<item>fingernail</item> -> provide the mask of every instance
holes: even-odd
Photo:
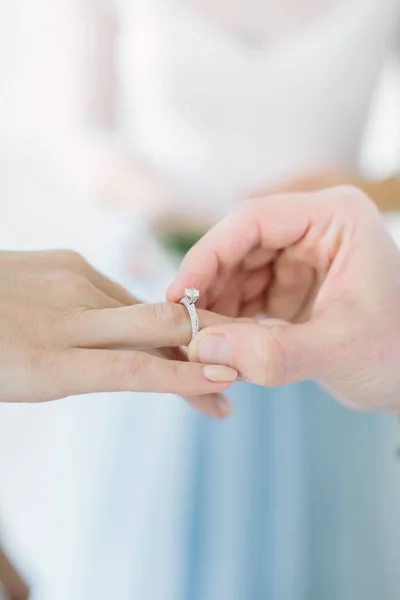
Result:
[[[226,338],[220,335],[208,335],[199,342],[197,351],[200,362],[214,364],[229,365],[231,361],[230,350],[228,342]]]
[[[217,412],[220,417],[225,417],[229,415],[231,411],[230,405],[228,401],[223,397],[221,396],[222,397],[218,397],[215,401],[215,407]]]
[[[203,368],[203,373],[206,379],[215,383],[232,382],[236,379],[238,375],[236,370],[229,367],[222,366],[218,365],[208,365]]]

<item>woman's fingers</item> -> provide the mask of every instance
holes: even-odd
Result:
[[[139,351],[121,351],[103,350],[73,349],[64,353],[53,370],[46,379],[46,383],[51,389],[41,391],[45,399],[54,397],[54,388],[58,397],[96,392],[133,391],[143,392],[172,393],[184,396],[218,393],[227,389],[237,377],[236,370],[227,367],[203,365],[173,360],[168,360]]]
[[[230,415],[231,409],[228,400],[221,394],[208,394],[204,395],[190,396],[183,397],[185,401],[196,410],[205,415],[212,418],[224,418]]]
[[[170,303],[157,303],[155,304],[138,304],[134,306],[96,310],[86,310],[75,317],[75,322],[69,325],[73,337],[70,340],[71,345],[88,348],[120,348],[124,347],[145,348],[188,345],[191,339],[191,322],[186,307],[180,304]],[[198,310],[200,328],[231,321],[231,319],[205,311]]]
[[[221,394],[212,393],[203,395],[185,396],[183,399],[195,409],[207,416],[213,418],[222,418],[227,417],[230,413],[230,405],[226,398]],[[160,349],[154,349],[149,352],[153,355],[171,360],[175,360],[187,362],[188,358],[186,349],[174,347],[168,347]]]

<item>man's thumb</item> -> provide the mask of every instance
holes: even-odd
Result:
[[[238,371],[242,379],[264,386],[278,386],[302,380],[323,378],[330,363],[331,351],[327,348],[333,348],[329,340],[329,335],[320,320],[294,325],[272,319],[267,319],[259,323],[240,323],[224,324],[203,329],[192,342],[189,348],[189,356],[190,360],[211,364],[221,364],[233,367]]]

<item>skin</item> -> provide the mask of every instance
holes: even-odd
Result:
[[[217,225],[196,244],[184,259],[178,276],[167,292],[168,301],[176,301],[186,285],[200,289],[202,307],[234,318],[266,315],[260,322],[219,324],[204,329],[189,346],[190,360],[228,365],[236,369],[242,379],[266,386],[278,386],[303,380],[317,380],[346,405],[362,410],[399,411],[400,404],[400,255],[376,207],[364,193],[352,187],[337,187],[314,193],[276,195],[246,201]]]
[[[0,547],[0,595],[1,593],[2,587],[7,594],[7,598],[10,600],[28,600],[29,596],[29,589],[16,569],[9,559]]]
[[[47,252],[0,252],[0,401],[21,402],[42,402],[77,394],[96,392],[129,391],[174,393],[184,396],[191,404],[210,416],[217,417],[225,416],[228,411],[227,403],[219,393],[228,388],[237,375],[234,369],[216,365],[191,364],[181,346],[189,343],[191,335],[190,321],[185,306],[170,303],[142,304],[121,287],[92,268],[80,255],[70,251]],[[199,314],[201,327],[224,322],[228,319],[201,310]]]

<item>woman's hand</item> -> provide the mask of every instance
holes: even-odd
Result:
[[[96,271],[79,254],[69,251],[21,253],[0,252],[0,401],[45,401],[75,394],[111,391],[171,392],[189,397],[192,404],[212,416],[223,416],[227,411],[226,401],[216,394],[228,388],[236,377],[236,372],[230,368],[189,363],[179,346],[189,343],[191,332],[190,322],[185,307],[177,304],[161,303],[152,305],[139,303],[125,290]],[[221,317],[200,311],[201,326],[221,323]]]
[[[362,409],[400,410],[400,255],[374,205],[364,194],[354,188],[333,188],[317,193],[275,196],[245,202],[206,235],[186,256],[177,279],[168,290],[168,300],[175,301],[187,285],[201,290],[201,306],[232,317],[268,315],[260,324],[235,323],[212,326],[202,331],[190,346],[190,357],[195,360],[224,364],[236,368],[242,378],[262,385],[275,386],[307,379],[319,380],[347,404]]]

